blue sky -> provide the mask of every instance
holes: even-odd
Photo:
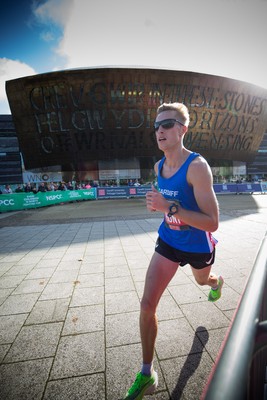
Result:
[[[58,45],[58,40],[62,35],[62,28],[48,19],[47,21],[43,21],[35,12],[38,8],[38,3],[31,0],[21,0],[12,2],[6,1],[1,7],[1,19],[0,30],[1,44],[0,46],[1,56],[9,59],[22,61],[35,69],[39,72],[50,70],[54,67],[53,47]]]
[[[58,40],[62,35],[62,27],[58,24],[56,24],[49,20],[43,21],[35,12],[38,8],[38,3],[31,0],[22,0],[16,1],[5,1],[1,6],[1,13],[0,36],[1,40],[0,51],[0,56],[8,59],[21,61],[28,65],[33,67],[39,73],[53,69],[56,61],[56,57],[53,53],[53,49],[58,45]]]
[[[5,81],[35,74],[65,69],[101,66],[138,66],[191,71],[224,76],[249,82],[267,88],[267,54],[266,49],[267,27],[266,21],[267,11],[267,0],[169,0],[159,3],[153,0],[20,0],[18,1],[5,1],[1,4],[0,25],[0,114],[10,113],[5,91]]]

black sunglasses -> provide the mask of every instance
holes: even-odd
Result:
[[[154,123],[154,128],[156,132],[159,128],[161,126],[165,129],[169,129],[173,128],[176,122],[183,126],[185,125],[178,120],[176,119],[164,119],[166,120],[156,121]]]

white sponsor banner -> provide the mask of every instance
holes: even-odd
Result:
[[[62,181],[62,173],[60,172],[51,172],[47,171],[45,172],[43,171],[39,172],[27,171],[25,170],[22,175],[23,175],[23,183],[31,183],[50,182],[58,182]]]

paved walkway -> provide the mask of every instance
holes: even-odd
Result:
[[[160,219],[160,214],[151,214],[146,211],[144,199],[83,202],[0,215],[0,382],[0,398],[7,400],[73,400],[119,400],[132,381],[141,364],[141,353],[138,322],[139,304],[148,263],[153,251]],[[220,227],[215,236],[219,241],[217,249],[217,260],[214,271],[223,275],[225,279],[223,297],[214,305],[207,301],[208,288],[198,286],[194,281],[189,266],[180,269],[162,297],[158,312],[159,330],[156,350],[155,367],[159,374],[159,386],[156,394],[146,399],[166,400],[171,399],[198,400],[215,360],[252,266],[267,225],[267,197],[263,195],[251,195],[229,196],[218,196],[221,212]]]

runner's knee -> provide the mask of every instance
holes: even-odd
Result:
[[[156,311],[156,306],[151,303],[148,299],[144,299],[144,297],[141,301],[141,306],[140,304],[141,312],[142,314],[147,315],[154,315]]]

